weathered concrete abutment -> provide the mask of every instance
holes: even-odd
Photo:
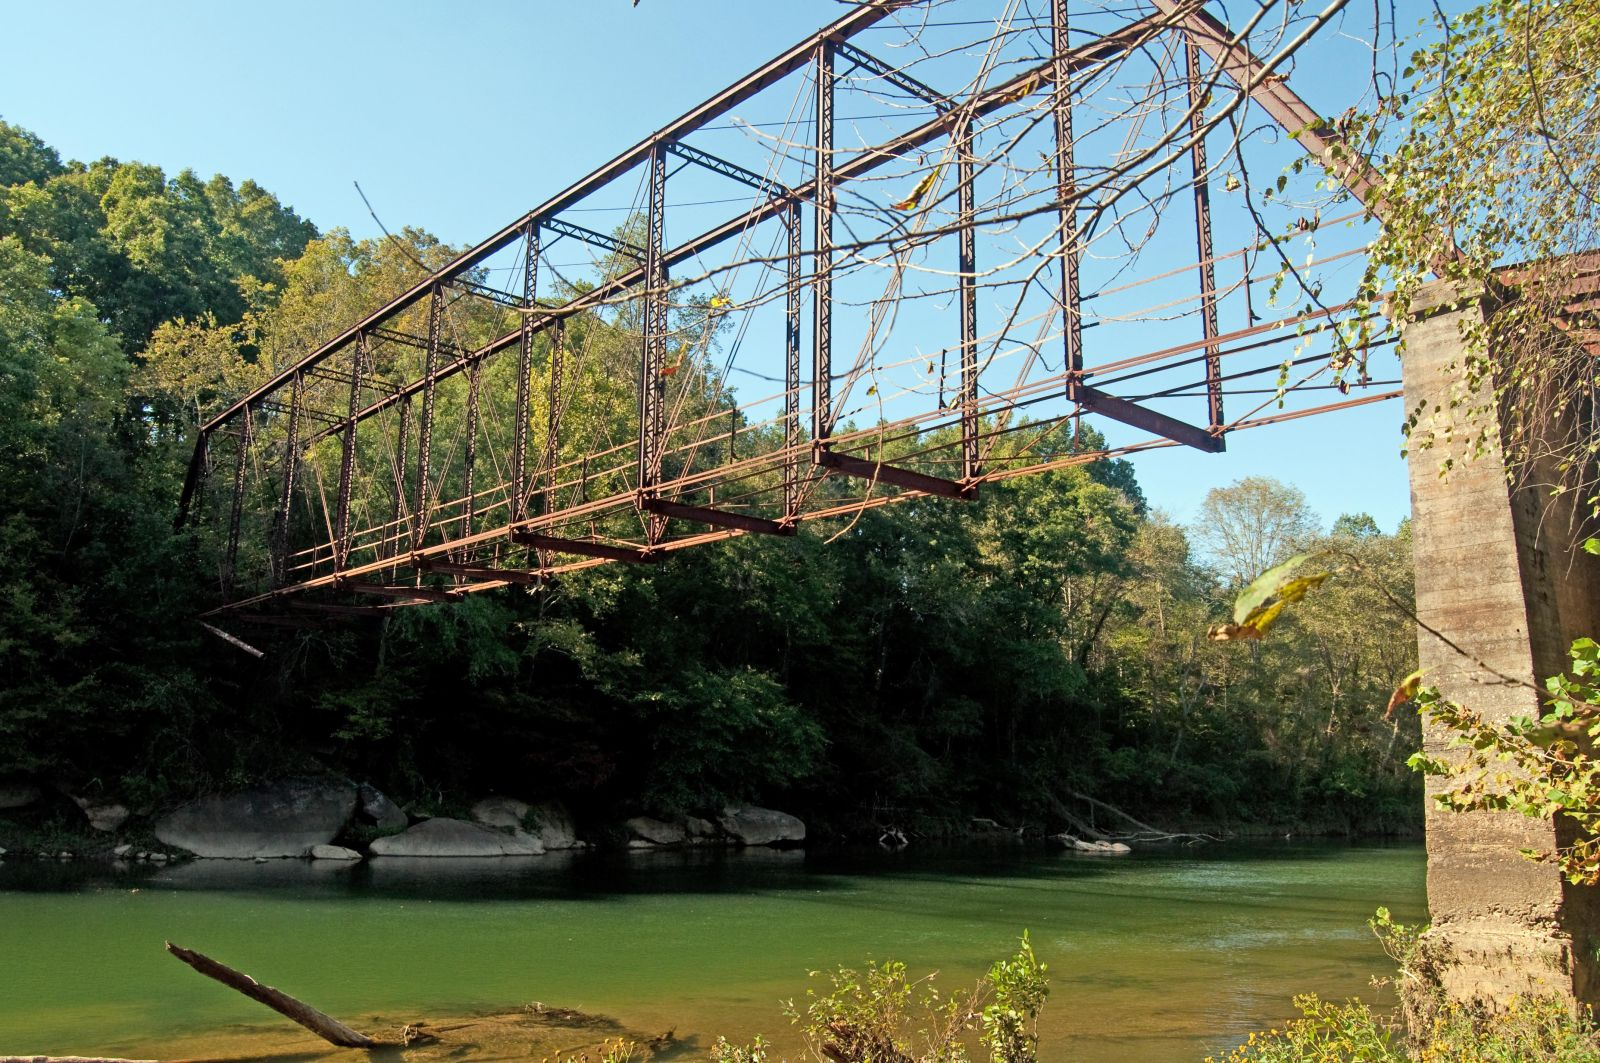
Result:
[[[1415,435],[1408,450],[1415,549],[1416,606],[1419,619],[1457,644],[1465,655],[1424,631],[1419,631],[1419,661],[1441,693],[1494,721],[1542,712],[1540,697],[1530,686],[1508,683],[1494,673],[1542,688],[1546,677],[1566,670],[1570,641],[1585,634],[1600,638],[1600,580],[1595,557],[1570,550],[1575,538],[1569,506],[1537,486],[1517,487],[1508,482],[1499,421],[1487,431],[1486,452],[1441,474],[1441,451],[1418,448]],[[1424,939],[1424,958],[1448,999],[1503,1003],[1514,994],[1556,995],[1578,1003],[1600,1004],[1600,889],[1567,885],[1552,865],[1528,861],[1519,851],[1552,849],[1562,828],[1512,813],[1455,813],[1436,809],[1430,797],[1442,783],[1430,779],[1427,817],[1428,893],[1433,927]],[[1462,380],[1463,325],[1483,321],[1483,302],[1446,282],[1435,282],[1418,293],[1406,331],[1403,373],[1408,410],[1423,405],[1422,424],[1450,416],[1450,399]],[[1441,755],[1448,736],[1425,725],[1424,744],[1430,753]],[[1546,480],[1535,467],[1529,481]]]

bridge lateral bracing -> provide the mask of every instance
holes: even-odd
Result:
[[[1256,55],[1243,42],[1256,23],[1235,32],[1191,0],[1152,0],[1141,9],[1068,10],[1067,0],[1011,0],[981,33],[926,2],[870,0],[426,276],[201,426],[178,518],[211,529],[221,546],[219,615],[272,623],[317,614],[363,614],[462,597],[603,564],[653,562],[677,550],[742,534],[792,535],[799,525],[915,498],[971,499],[989,482],[1173,445],[1218,453],[1231,432],[1396,397],[1384,380],[1330,381],[1327,350],[1306,341],[1351,313],[1334,298],[1276,312],[1262,293],[1282,277],[1258,230],[1214,217],[1244,167],[1242,115],[1264,116],[1280,144],[1320,159],[1354,199],[1342,213],[1303,222],[1313,248],[1302,273],[1360,261],[1361,243],[1331,235],[1379,210],[1370,169],[1337,151],[1340,135],[1290,89],[1279,68],[1322,17],[1280,31],[1273,51]],[[1103,447],[1082,444],[1084,422],[1105,426]]]

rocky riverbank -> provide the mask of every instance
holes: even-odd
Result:
[[[531,856],[607,844],[636,850],[689,846],[794,846],[806,841],[806,824],[790,814],[753,806],[733,806],[667,819],[640,816],[595,827],[593,838],[585,837],[564,804],[556,801],[531,802],[505,795],[485,796],[459,817],[410,812],[372,785],[330,775],[289,778],[198,798],[173,808],[137,814],[123,805],[85,800],[65,790],[22,781],[0,782],[0,856],[63,859],[96,857],[157,862],[192,858],[260,861],[302,859],[354,862],[366,859]]]

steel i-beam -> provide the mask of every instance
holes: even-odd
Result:
[[[368,356],[366,332],[358,332],[355,340],[347,410],[347,418],[343,436],[334,532],[335,551],[334,566],[337,571],[347,566],[350,551],[350,516],[356,453],[357,430],[363,374],[367,367]]]
[[[554,512],[556,478],[559,450],[560,427],[563,410],[563,380],[565,365],[565,320],[557,320],[554,326],[550,355],[549,389],[547,413],[547,429],[544,466],[544,482],[541,511],[546,514]]]
[[[476,511],[475,484],[475,472],[479,427],[480,388],[483,363],[479,361],[468,370],[468,387],[465,432],[466,436],[463,458],[463,486],[464,506],[462,536],[469,537],[473,534]]]
[[[833,155],[834,133],[834,47],[832,41],[824,40],[817,45],[815,68],[816,118],[815,187],[813,195],[815,240],[813,292],[814,296],[813,329],[813,444],[822,447],[831,434],[831,326],[833,249],[833,222],[835,195]]]
[[[436,283],[429,302],[428,338],[423,377],[422,404],[418,434],[418,462],[415,503],[413,515],[412,550],[420,549],[426,537],[431,520],[431,496],[432,490],[431,447],[435,408],[436,378],[438,371],[445,293],[443,286]]]
[[[271,552],[272,571],[275,584],[282,585],[287,577],[289,525],[299,462],[299,423],[303,400],[304,374],[296,373],[291,382],[291,396],[286,433],[281,491],[279,502],[274,518]]]
[[[1190,109],[1191,160],[1193,172],[1193,198],[1196,224],[1197,258],[1202,299],[1201,308],[1205,341],[1205,366],[1209,424],[1215,430],[1223,424],[1223,405],[1215,278],[1207,157],[1204,135],[1204,88],[1201,82],[1199,60],[1200,48],[1185,33],[1186,76]]]
[[[1076,400],[1083,364],[1081,329],[1077,204],[1074,167],[1075,161],[1067,0],[1052,0],[1053,64],[1054,76],[1053,107],[1056,141],[1056,180],[1061,232],[1061,299],[1063,320],[1064,368],[1068,384],[1068,398]]]
[[[663,252],[666,170],[666,152],[660,145],[650,155],[647,225],[642,353],[639,399],[638,487],[642,497],[647,497],[659,480],[663,451],[663,412],[665,392],[665,362],[667,294]],[[646,517],[647,543],[654,545],[664,530],[664,522],[652,513]]]
[[[205,475],[205,464],[209,456],[209,447],[212,429],[203,426],[199,432],[195,450],[190,458],[181,490],[177,513],[174,523],[174,531],[180,530],[186,522],[192,500],[198,493],[203,499],[203,491]]]
[[[248,404],[243,408],[238,439],[238,449],[234,471],[223,579],[224,587],[231,593],[236,570],[242,518],[242,508],[254,416],[252,406]]]
[[[531,379],[535,328],[533,311],[536,305],[537,265],[540,249],[540,228],[538,222],[531,219],[527,226],[527,253],[524,272],[523,318],[521,323],[517,372],[511,478],[510,519],[516,521],[524,518],[528,494],[527,451],[531,410]]]
[[[393,557],[399,548],[400,538],[404,530],[401,525],[402,518],[409,516],[404,510],[411,416],[411,403],[408,395],[400,402],[398,418],[395,478],[394,490],[390,518],[381,541],[382,553],[385,558]]]
[[[958,210],[960,217],[958,256],[961,350],[961,393],[960,397],[962,474],[963,481],[974,481],[980,475],[978,430],[977,301],[975,233],[975,173],[971,125],[965,123],[954,141],[958,157]]]
[[[787,233],[785,345],[785,380],[784,427],[787,456],[784,467],[784,501],[786,517],[793,518],[798,514],[800,502],[800,465],[798,455],[800,439],[800,415],[801,359],[800,342],[801,322],[802,218],[797,204],[793,204],[782,216]]]

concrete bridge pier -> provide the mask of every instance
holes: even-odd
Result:
[[[1498,423],[1490,428],[1483,456],[1457,464],[1442,478],[1439,451],[1418,448],[1431,416],[1447,416],[1463,349],[1461,325],[1482,319],[1482,304],[1447,282],[1435,282],[1418,293],[1406,331],[1403,376],[1408,411],[1427,406],[1408,450],[1413,519],[1417,616],[1494,670],[1542,688],[1545,677],[1567,670],[1569,644],[1579,636],[1600,637],[1600,559],[1568,548],[1575,539],[1571,510],[1537,487],[1513,488],[1507,481]],[[1422,942],[1423,969],[1449,1000],[1503,1005],[1514,994],[1553,995],[1575,1003],[1600,1004],[1600,889],[1567,885],[1551,865],[1531,862],[1519,849],[1551,850],[1563,827],[1509,813],[1455,813],[1435,809],[1431,797],[1441,785],[1430,778],[1426,820],[1428,893],[1432,927]],[[1539,695],[1525,686],[1507,684],[1481,665],[1419,630],[1419,657],[1428,683],[1492,721],[1543,712]],[[1442,754],[1447,735],[1425,725],[1424,746],[1431,754]]]

